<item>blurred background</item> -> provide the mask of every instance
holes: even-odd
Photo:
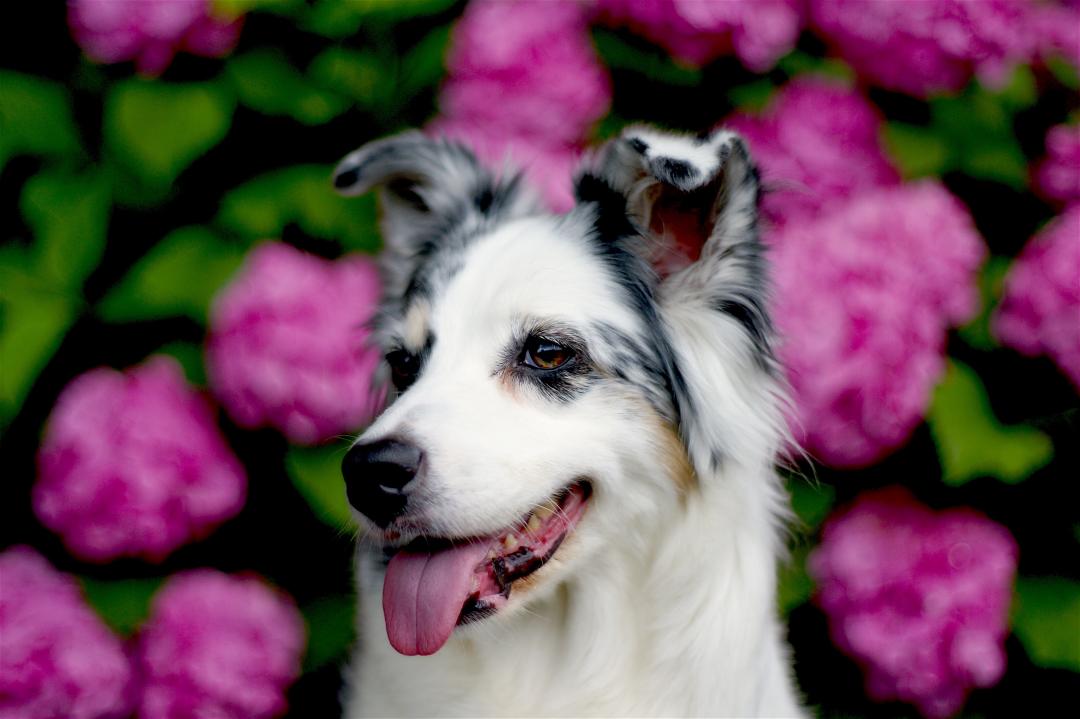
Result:
[[[0,44],[0,421],[3,427],[0,550],[0,717],[338,716],[342,669],[353,637],[350,560],[355,542],[337,466],[349,441],[379,407],[363,326],[378,297],[374,198],[339,199],[328,181],[333,163],[363,142],[413,126],[462,140],[496,169],[509,157],[556,212],[571,205],[570,172],[582,150],[639,120],[697,133],[725,122],[743,132],[763,170],[765,234],[774,266],[774,308],[795,403],[790,424],[807,452],[785,469],[797,516],[780,592],[800,690],[820,717],[1003,716],[1062,713],[1080,697],[1080,87],[1080,6],[1068,0],[176,0],[8,4]]]

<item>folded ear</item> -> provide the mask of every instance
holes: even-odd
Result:
[[[381,229],[384,242],[383,262],[386,272],[387,291],[390,296],[401,294],[414,267],[421,258],[437,251],[439,246],[492,218],[522,215],[535,211],[536,201],[515,174],[497,178],[480,164],[472,152],[463,145],[412,130],[366,144],[346,156],[333,171],[333,183],[338,192],[347,196],[362,194],[374,188],[379,191]]]

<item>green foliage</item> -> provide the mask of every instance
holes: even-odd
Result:
[[[19,154],[28,154],[58,157],[82,154],[79,135],[72,116],[68,94],[61,85],[44,79],[0,69],[0,170],[9,157]]]
[[[967,324],[960,328],[959,334],[969,346],[985,351],[992,349],[998,345],[991,332],[990,324],[992,315],[1002,294],[1005,277],[1012,263],[1005,257],[992,257],[981,267],[978,282],[981,302],[979,314]]]
[[[830,512],[835,500],[835,490],[832,486],[808,480],[798,475],[788,479],[787,488],[797,520],[791,528],[797,544],[791,549],[789,559],[780,566],[778,577],[778,606],[785,614],[804,603],[810,598],[814,585],[806,570],[806,561],[810,551],[811,539]]]
[[[386,109],[394,96],[394,82],[396,71],[391,61],[368,50],[356,50],[344,47],[332,47],[319,54],[312,62],[309,68],[310,77],[322,87],[334,88],[360,107],[382,112]]]
[[[80,579],[87,601],[110,627],[121,635],[127,637],[133,635],[149,615],[150,605],[153,597],[163,582],[163,578],[104,580],[84,577]]]
[[[355,638],[355,622],[356,602],[355,597],[336,595],[318,599],[301,608],[308,631],[308,643],[303,668],[305,672],[314,670],[334,662],[339,663],[344,661]]]
[[[133,321],[162,316],[184,315],[204,324],[212,297],[237,268],[242,260],[245,248],[223,240],[205,227],[195,226],[175,230],[149,251],[108,294],[96,308],[102,318],[115,322]]]
[[[353,36],[366,23],[377,23],[381,25],[389,25],[420,16],[440,13],[452,7],[456,0],[351,0],[345,3],[338,0],[318,0],[305,17],[302,24],[305,29],[331,38],[343,38]]]
[[[1053,453],[1052,441],[1040,431],[1023,425],[1003,426],[996,420],[982,384],[973,369],[951,360],[946,375],[935,391],[928,419],[930,428],[938,447],[943,470],[943,482],[957,486],[979,476],[990,475],[1010,484],[1021,481],[1050,460]]]
[[[888,152],[900,171],[903,178],[908,179],[937,175],[945,171],[950,162],[950,149],[946,140],[933,128],[897,122],[887,122],[884,128],[884,141]]]
[[[341,477],[340,465],[346,448],[341,443],[322,447],[310,448],[290,447],[286,459],[287,470],[294,485],[322,521],[340,530],[350,529],[355,526]]]
[[[249,240],[279,237],[287,224],[295,223],[306,233],[313,236],[342,242],[347,249],[371,251],[378,247],[379,240],[375,223],[375,205],[373,196],[353,199],[342,198],[333,191],[330,178],[331,168],[317,165],[291,167],[261,176],[229,192],[223,199],[218,220],[225,228]]]
[[[33,382],[60,344],[64,334],[74,321],[77,311],[77,304],[67,296],[48,291],[31,289],[23,283],[14,287],[12,273],[8,268],[0,267],[0,358],[0,424],[5,424],[17,413]]]
[[[188,382],[197,387],[204,387],[208,385],[204,361],[203,347],[195,343],[177,341],[169,343],[159,348],[155,353],[169,356],[177,360],[181,366]]]
[[[90,172],[75,176],[65,172],[45,171],[31,178],[24,185],[20,203],[21,211],[34,236],[33,253],[34,270],[43,280],[56,287],[79,291],[84,280],[99,262],[104,249],[110,209],[110,178],[102,172]]]
[[[268,115],[286,115],[308,125],[323,124],[346,110],[348,106],[347,99],[336,93],[316,87],[300,73],[277,51],[265,49],[251,52],[231,59],[226,66],[228,75],[240,101],[246,106]]]
[[[779,569],[777,591],[777,604],[779,609],[783,614],[787,614],[808,601],[813,593],[814,585],[806,570],[806,562],[811,548],[803,544],[792,549],[786,562],[782,563]]]
[[[593,29],[593,37],[594,43],[604,65],[614,71],[626,70],[643,75],[651,80],[676,86],[689,87],[701,85],[702,75],[700,70],[679,64],[661,49],[626,40],[618,33],[603,29]]]
[[[854,83],[855,75],[852,69],[845,63],[838,59],[817,57],[797,49],[782,57],[778,62],[779,68],[790,78],[807,74],[824,76],[840,80],[849,85]]]
[[[1020,578],[1017,583],[1013,622],[1015,634],[1019,637],[1033,662],[1041,666],[1080,672],[1080,583],[1067,579],[1055,577],[1032,578]]]
[[[125,188],[132,192],[167,190],[183,170],[223,139],[230,127],[235,99],[222,85],[215,83],[189,84],[173,84],[140,80],[127,80],[112,87],[105,100],[104,119],[104,136],[108,150],[136,180],[148,184],[149,188]]]

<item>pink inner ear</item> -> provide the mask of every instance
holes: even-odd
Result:
[[[709,232],[705,224],[701,206],[694,202],[696,193],[685,193],[669,188],[663,188],[652,206],[649,229],[655,241],[652,256],[652,263],[659,276],[663,278],[688,266],[699,259]]]

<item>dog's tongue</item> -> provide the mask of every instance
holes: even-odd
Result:
[[[395,650],[404,655],[430,655],[439,650],[449,638],[456,625],[463,606],[470,593],[474,569],[484,559],[492,541],[488,539],[455,546],[430,553],[401,551],[391,559],[386,572],[383,591],[383,607],[388,638]]]

